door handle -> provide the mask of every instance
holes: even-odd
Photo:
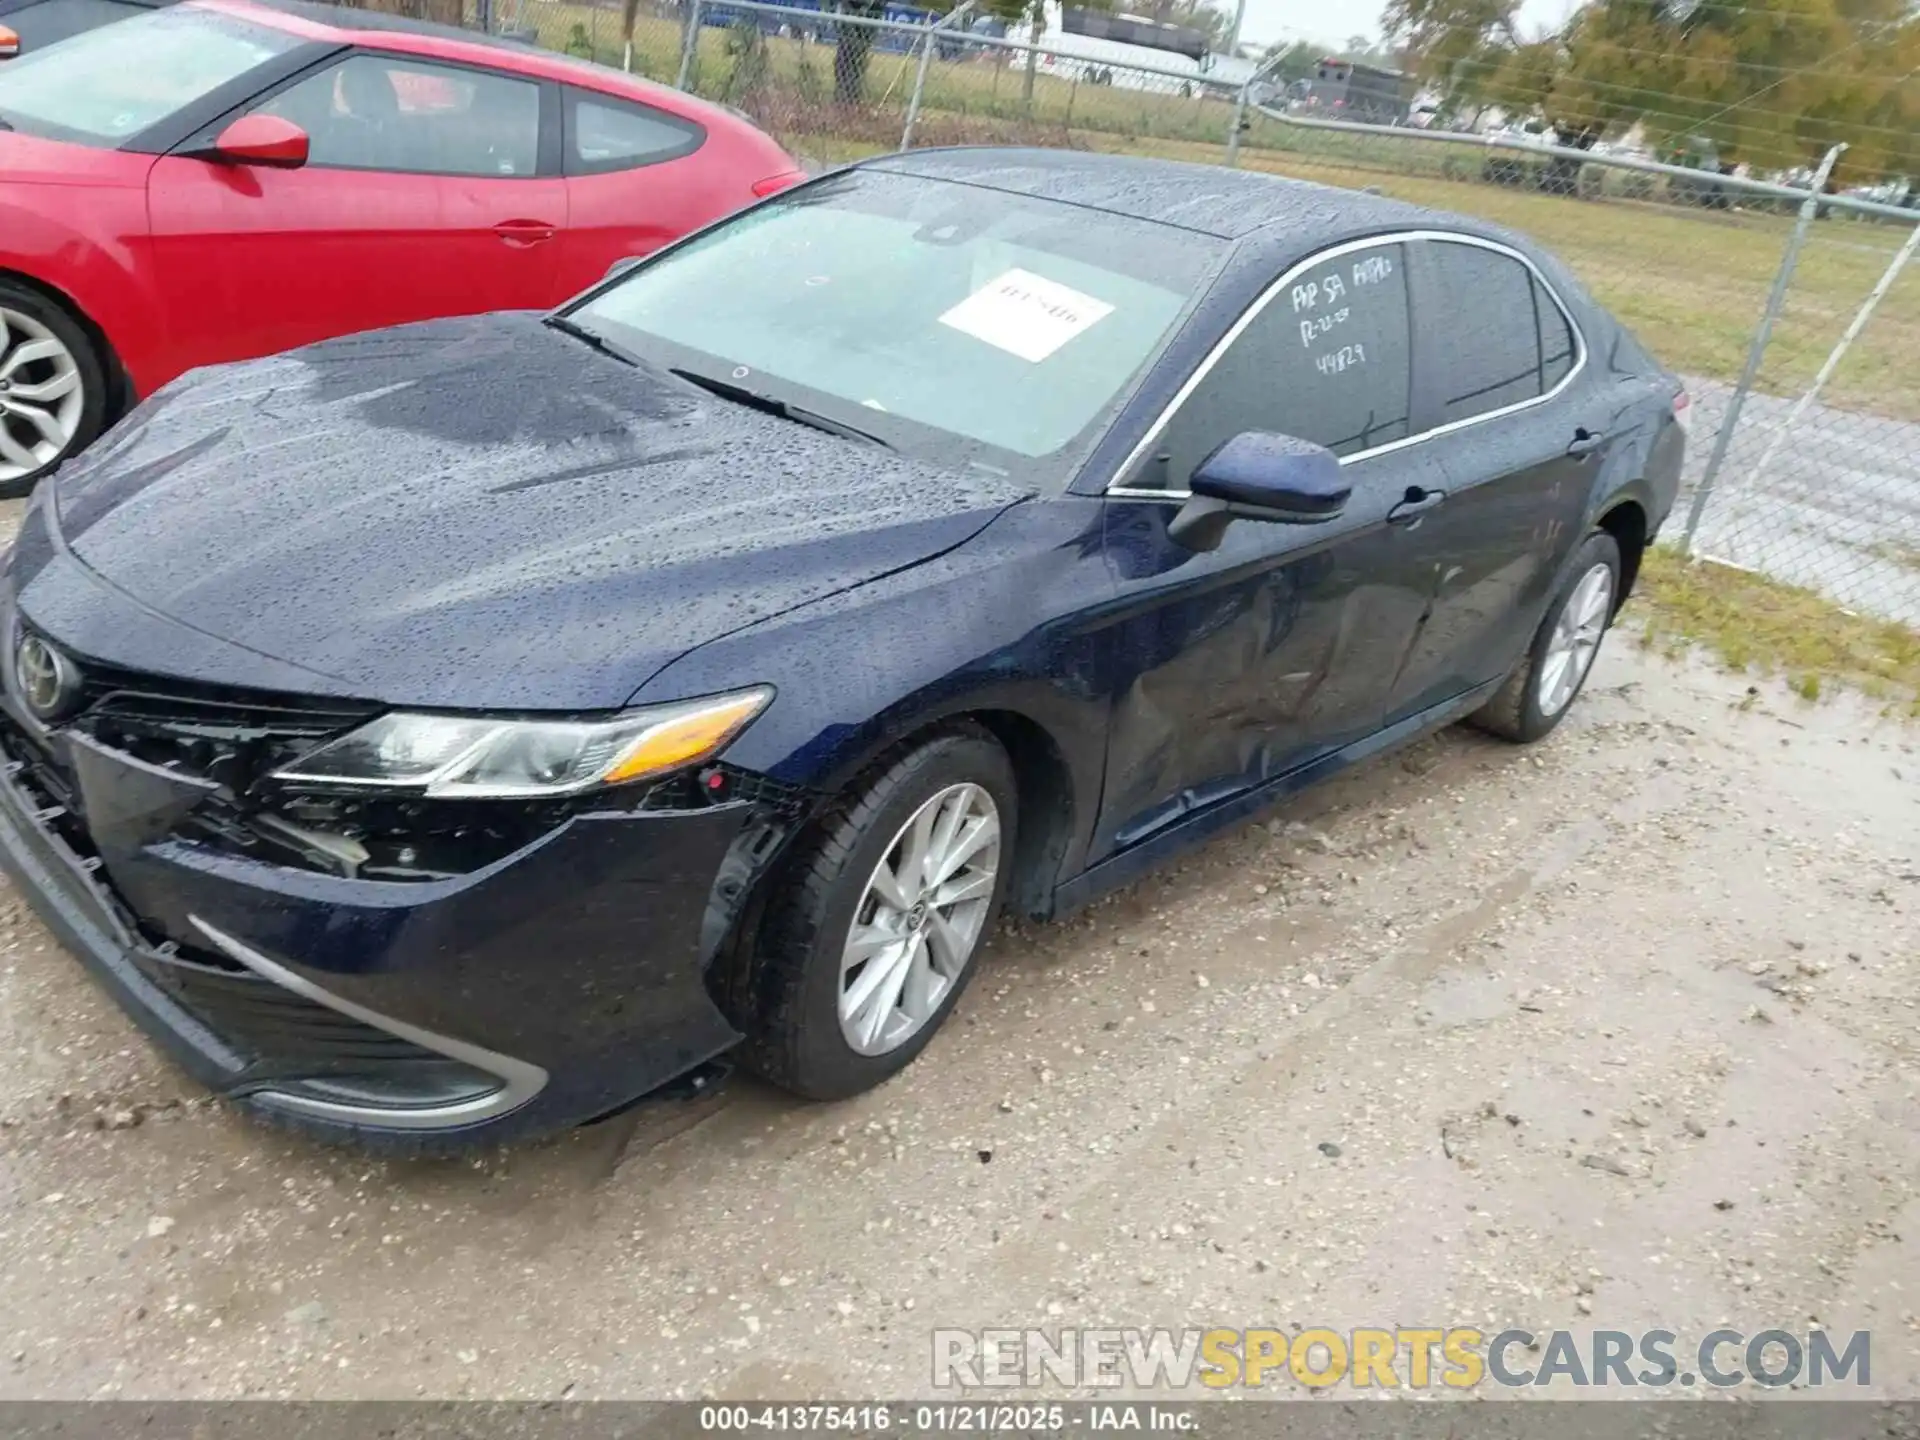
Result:
[[[1441,504],[1446,498],[1445,491],[1417,486],[1408,486],[1403,499],[1388,512],[1387,521],[1391,524],[1408,524]]]
[[[500,222],[493,227],[495,234],[510,245],[529,246],[551,240],[556,236],[558,227],[552,223],[531,219],[513,219]]]
[[[1567,447],[1566,453],[1569,457],[1580,458],[1596,453],[1604,443],[1604,436],[1581,427],[1576,429],[1574,438]]]

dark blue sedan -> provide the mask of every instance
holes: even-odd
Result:
[[[953,1009],[997,911],[1058,916],[1341,768],[1465,716],[1513,741],[1538,740],[1563,719],[1676,494],[1687,412],[1681,387],[1549,257],[1511,233],[1388,200],[1222,169],[1068,153],[966,150],[889,157],[813,181],[627,269],[554,316],[499,314],[363,335],[175,382],[39,492],[0,586],[9,651],[0,734],[0,856],[49,924],[178,1060],[244,1108],[320,1133],[420,1150],[549,1130],[616,1110],[726,1053],[802,1096],[846,1097],[907,1065]]]

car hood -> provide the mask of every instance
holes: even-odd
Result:
[[[734,629],[928,559],[963,543],[1030,490],[1012,481],[933,467],[712,397],[661,371],[625,365],[525,314],[499,314],[411,326],[328,342],[267,360],[193,373],[158,393],[55,481],[40,578],[15,571],[22,611],[85,657],[221,683],[300,689],[416,706],[571,710],[616,707],[673,658]]]

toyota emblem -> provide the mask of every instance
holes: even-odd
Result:
[[[13,675],[18,693],[27,710],[39,721],[52,723],[69,712],[80,695],[82,680],[78,667],[59,650],[37,635],[27,633],[19,638],[13,659]]]

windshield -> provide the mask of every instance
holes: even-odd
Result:
[[[80,33],[36,52],[31,50],[0,68],[0,118],[15,130],[45,138],[113,147],[264,62],[303,43],[297,36],[208,10],[182,7],[144,13]]]
[[[571,319],[646,358],[801,404],[859,427],[920,458],[1057,480],[1162,344],[1220,258],[1224,243],[1193,232],[1038,198],[884,172],[859,171],[761,207],[651,263],[571,313]]]

